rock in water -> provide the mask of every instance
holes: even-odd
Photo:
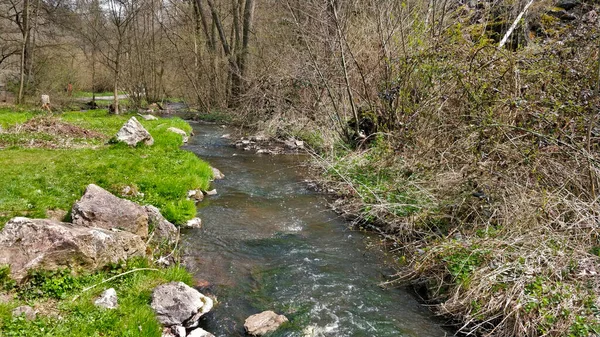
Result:
[[[92,270],[100,268],[110,263],[115,263],[136,256],[144,256],[146,248],[144,242],[138,235],[123,231],[116,232],[98,228],[90,228],[44,219],[31,219],[19,217],[10,220],[0,233],[0,265],[11,265],[11,276],[18,281],[27,275],[27,271],[31,269],[38,269],[55,270],[63,268],[68,268],[74,270],[81,268]]]
[[[107,191],[96,185],[88,185],[82,198],[73,205],[71,213],[73,223],[77,225],[89,227],[97,227],[107,229],[121,229],[138,235],[146,239],[148,235],[148,216],[144,207],[127,200],[116,197]]]
[[[212,172],[214,181],[215,180],[220,180],[225,178],[224,174],[219,170],[217,168],[211,167]]]
[[[139,123],[135,117],[131,117],[128,121],[118,132],[116,136],[117,140],[125,143],[131,146],[136,146],[140,141],[149,146],[153,145],[154,141],[152,137],[148,131]]]
[[[198,328],[196,329],[191,331],[187,336],[188,337],[215,337],[214,335],[200,328]]]
[[[118,300],[116,290],[113,288],[109,288],[102,293],[99,298],[98,298],[93,302],[96,306],[108,309],[116,309],[118,306]]]
[[[183,140],[183,143],[187,143],[188,141],[188,136],[186,132],[180,129],[173,127],[169,127],[167,130],[174,133],[181,135]]]
[[[204,191],[204,193],[208,196],[214,196],[218,194],[216,189],[215,189],[208,191]]]
[[[35,311],[32,307],[25,305],[24,306],[20,306],[14,309],[13,308],[12,315],[14,317],[18,317],[22,315],[24,315],[25,319],[29,321],[32,321],[36,319],[37,315],[37,311]]]
[[[153,241],[158,243],[165,242],[172,244],[177,241],[179,236],[179,232],[177,228],[170,222],[163,217],[159,209],[151,205],[146,205],[144,208],[148,216],[149,224],[153,226]]]
[[[213,305],[213,300],[181,282],[172,282],[170,283],[161,285],[155,288],[152,295],[152,301],[151,306],[154,310],[160,323],[165,326],[182,325],[187,328],[196,327],[200,317],[211,310]]]
[[[185,227],[188,228],[202,228],[202,223],[201,219],[196,217],[186,222]]]
[[[272,311],[264,311],[264,312],[250,316],[245,320],[244,327],[248,334],[255,336],[261,336],[274,331],[278,329],[282,324],[289,320],[283,315],[278,315]]]

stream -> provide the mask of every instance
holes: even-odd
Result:
[[[213,311],[202,318],[201,326],[218,337],[245,336],[243,325],[248,316],[268,309],[287,316],[291,321],[270,336],[326,337],[330,336],[383,337],[414,336],[424,337],[451,336],[449,332],[442,328],[439,321],[405,289],[383,289],[377,286],[393,272],[382,263],[385,257],[375,244],[379,240],[376,236],[350,230],[347,224],[328,208],[326,200],[317,193],[309,191],[303,182],[305,170],[302,165],[308,158],[301,155],[282,155],[278,156],[258,155],[231,147],[228,140],[220,137],[229,130],[215,125],[192,124],[196,135],[185,148],[225,173],[225,179],[213,183],[219,194],[207,198],[199,204],[198,215],[203,221],[202,229],[183,229],[183,259],[202,292],[216,296],[218,302]]]

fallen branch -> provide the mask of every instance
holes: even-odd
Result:
[[[96,284],[95,284],[83,289],[80,294],[76,295],[73,299],[72,302],[73,302],[78,299],[81,294],[99,285],[109,282],[122,276],[124,276],[128,274],[140,271],[159,271],[159,269],[153,268],[136,268],[120,274],[116,275]]]
[[[525,6],[523,10],[517,17],[509,29],[506,33],[503,38],[499,44],[498,48],[502,48],[505,44],[512,33],[525,13],[535,0],[530,0],[530,2]]]

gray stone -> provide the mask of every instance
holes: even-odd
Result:
[[[212,167],[211,168],[214,181],[215,180],[220,180],[225,178],[225,176],[219,169]]]
[[[13,308],[12,315],[14,317],[18,317],[22,315],[24,315],[25,319],[31,321],[35,320],[37,316],[37,311],[35,311],[32,307],[25,305],[24,306],[20,306],[14,309]]]
[[[166,242],[170,244],[174,243],[178,240],[179,236],[179,231],[176,226],[164,218],[161,213],[159,209],[151,205],[145,205],[144,208],[148,217],[149,223],[153,228],[153,234],[152,241],[158,243]]]
[[[248,334],[255,336],[261,336],[268,333],[276,330],[284,323],[289,320],[283,315],[278,315],[272,311],[264,311],[264,312],[250,316],[245,320],[244,327]]]
[[[188,228],[200,228],[202,227],[202,223],[201,219],[196,217],[186,222],[185,227]]]
[[[153,292],[151,306],[155,312],[158,320],[163,326],[181,325],[187,328],[197,327],[199,318],[211,310],[213,306],[213,300],[182,282],[172,282],[156,287]]]
[[[167,130],[174,133],[178,134],[182,136],[183,143],[187,143],[189,138],[188,139],[188,134],[184,131],[180,129],[173,127],[169,127]]]
[[[198,328],[193,330],[186,336],[189,337],[215,337],[214,335],[200,328]]]
[[[55,270],[65,268],[76,270],[83,268],[89,270],[98,269],[110,263],[117,263],[135,256],[144,256],[146,248],[144,242],[138,235],[123,231],[112,231],[99,228],[91,228],[45,219],[33,219],[18,217],[10,220],[0,233],[0,265],[11,265],[11,277],[19,281],[26,276],[28,270],[33,269]]]
[[[204,194],[199,190],[191,190],[187,192],[187,197],[189,200],[193,200],[192,199],[198,202],[202,201],[204,198]]]
[[[100,307],[108,309],[116,309],[118,306],[118,300],[116,291],[114,288],[110,288],[106,290],[94,301],[94,305]]]
[[[105,229],[121,229],[138,235],[146,239],[148,235],[148,217],[145,208],[128,200],[119,198],[98,186],[91,184],[88,185],[82,198],[73,205],[71,214],[73,223],[80,226],[104,228]]]
[[[212,196],[217,195],[217,190],[215,189],[212,190],[203,192],[208,196]]]
[[[123,126],[118,132],[116,136],[116,139],[129,145],[130,146],[136,146],[140,141],[149,146],[153,145],[154,141],[152,137],[148,131],[139,123],[135,117],[131,117]]]

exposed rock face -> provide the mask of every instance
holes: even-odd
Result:
[[[152,137],[148,131],[139,123],[135,117],[131,117],[127,123],[119,130],[116,136],[117,140],[125,143],[131,146],[136,146],[140,141],[149,146],[153,145],[154,141]]]
[[[174,133],[181,135],[183,140],[183,143],[187,143],[189,139],[187,133],[184,131],[180,129],[173,127],[169,127],[167,130]]]
[[[213,305],[213,301],[196,290],[181,282],[173,282],[161,285],[155,288],[152,295],[152,301],[151,306],[154,310],[160,323],[164,326],[182,325],[187,328],[196,327],[200,317],[211,310]]]
[[[31,219],[19,217],[9,221],[0,233],[0,265],[11,265],[11,276],[18,281],[25,277],[29,269],[39,269],[54,270],[62,268],[68,268],[75,269],[80,267],[92,270],[102,267],[109,263],[116,263],[134,256],[141,256],[145,254],[145,244],[139,236],[125,231],[111,231],[98,228],[90,228],[44,219]]]
[[[219,170],[217,168],[211,167],[212,172],[214,181],[215,180],[220,180],[225,178],[225,175]]]
[[[245,321],[244,326],[248,334],[255,336],[261,336],[268,333],[276,330],[284,323],[289,320],[283,315],[278,315],[272,311],[264,311],[264,312],[250,316]]]
[[[214,335],[200,328],[198,328],[196,329],[191,331],[187,336],[188,337],[215,337]]]
[[[37,311],[35,311],[32,307],[25,305],[24,306],[20,306],[14,309],[13,308],[12,315],[13,317],[17,317],[23,315],[24,315],[25,319],[31,321],[35,320],[37,316]]]
[[[121,229],[138,235],[145,239],[148,235],[148,216],[144,207],[138,205],[130,201],[116,197],[107,191],[93,184],[88,185],[82,198],[73,205],[71,214],[73,223],[77,225],[89,227],[97,227],[107,229]]]
[[[162,216],[159,209],[151,205],[145,205],[144,208],[148,216],[149,224],[153,226],[153,241],[160,243],[165,241],[171,244],[177,241],[179,234],[178,229],[171,223]]]
[[[109,288],[102,293],[99,298],[98,298],[93,302],[96,306],[108,309],[116,309],[118,306],[118,300],[116,290],[113,288]]]

